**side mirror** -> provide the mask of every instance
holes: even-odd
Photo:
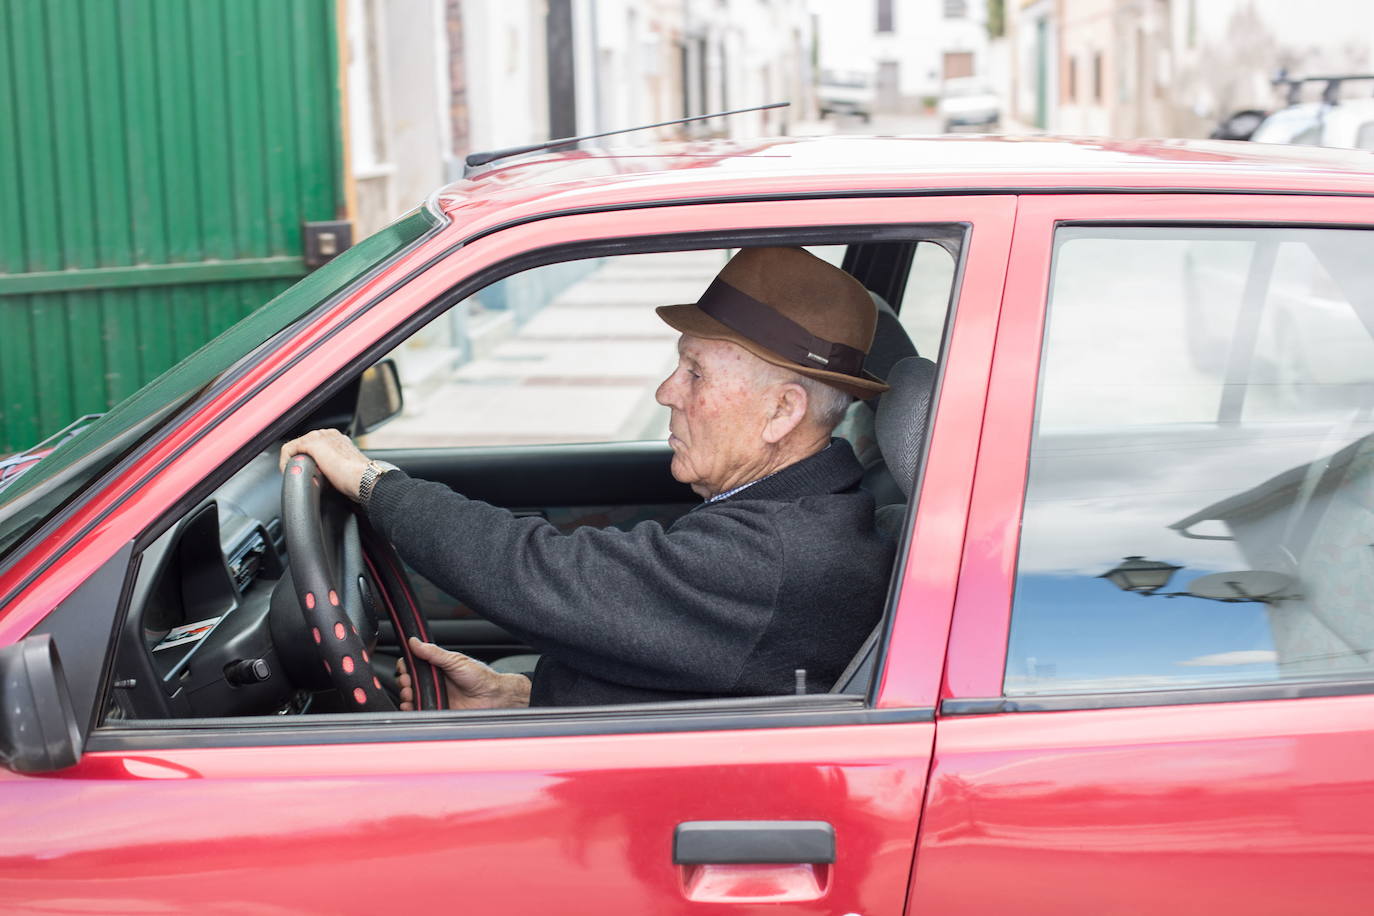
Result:
[[[389,358],[380,361],[364,371],[360,380],[353,429],[353,436],[362,436],[376,429],[400,414],[403,407],[403,395],[395,361]]]
[[[45,773],[74,765],[81,756],[82,738],[55,643],[47,633],[28,637],[15,644],[0,649],[0,764],[13,771],[23,773]]]

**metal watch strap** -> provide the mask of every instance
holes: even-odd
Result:
[[[365,469],[359,484],[358,497],[358,503],[366,509],[377,480],[388,471],[397,469],[395,465],[371,459]]]

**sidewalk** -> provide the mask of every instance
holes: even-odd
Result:
[[[407,403],[405,413],[365,439],[369,448],[440,447],[492,444],[525,444],[667,439],[667,410],[654,401],[654,391],[676,363],[675,333],[652,311],[655,305],[694,301],[725,260],[719,250],[640,255],[608,259],[599,270],[571,284],[526,324]]]

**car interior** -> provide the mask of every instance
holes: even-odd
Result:
[[[282,500],[296,469],[281,473],[278,456],[282,442],[313,428],[334,427],[354,437],[372,456],[517,514],[540,516],[567,532],[581,524],[629,526],[650,520],[668,526],[700,500],[667,472],[672,453],[663,439],[441,445],[380,436],[387,421],[411,410],[425,394],[404,366],[406,348],[426,334],[399,330],[387,356],[340,383],[304,416],[286,417],[262,450],[236,470],[227,469],[187,511],[140,544],[117,625],[117,649],[105,681],[102,723],[126,725],[146,721],[347,712],[341,677],[318,653],[319,625],[311,623],[315,602],[336,607],[337,627],[363,643],[364,675],[396,701],[395,662],[409,632],[507,671],[531,671],[535,657],[524,645],[404,565],[341,495],[311,482],[309,468],[297,483],[307,504],[302,523]],[[942,343],[957,285],[966,226],[935,225],[853,234],[851,239],[813,236],[796,240],[853,275],[869,290],[879,309],[877,332],[865,368],[890,381],[893,390],[875,400],[855,402],[836,433],[850,440],[866,469],[863,486],[876,496],[878,526],[900,544],[926,438]],[[866,698],[882,642],[881,621],[838,682],[808,689]],[[313,528],[332,588],[305,591],[302,538],[292,527]],[[454,322],[451,301],[435,301],[426,313],[432,326]],[[483,358],[500,363],[501,355],[482,357],[472,348],[451,362],[470,368]],[[742,245],[779,242],[739,237],[720,247],[723,256]],[[649,283],[640,310],[652,313],[654,291]],[[668,330],[660,349],[669,357],[675,332]],[[688,280],[704,289],[714,270]],[[422,430],[428,421],[421,415],[406,422]],[[569,263],[566,251],[550,262]]]

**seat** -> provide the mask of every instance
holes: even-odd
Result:
[[[930,415],[936,377],[936,365],[929,360],[918,356],[909,356],[897,362],[889,372],[886,380],[890,386],[877,408],[875,430],[877,442],[886,471],[899,488],[904,500],[910,499],[919,472]],[[831,689],[831,693],[849,693],[866,686],[871,680],[877,646],[886,618],[879,621]],[[878,529],[898,543],[907,512],[907,503],[903,501],[879,506],[874,519]]]
[[[854,449],[856,456],[865,469],[862,487],[873,495],[878,506],[904,501],[901,491],[892,478],[883,460],[876,436],[876,413],[884,395],[859,401],[851,406],[835,434],[848,440]],[[878,311],[877,322],[872,346],[863,366],[866,370],[885,380],[900,360],[918,355],[917,350],[895,313],[880,295],[869,291]]]

